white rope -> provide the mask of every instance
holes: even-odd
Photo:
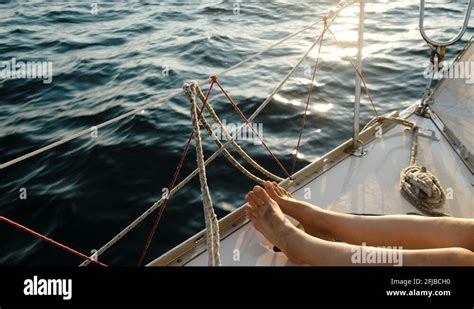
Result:
[[[227,149],[223,149],[223,154],[233,166],[237,168],[239,171],[252,180],[262,185],[266,182],[259,177],[256,176],[239,163]],[[204,115],[201,115],[201,119],[200,119],[208,132],[209,135],[214,142],[219,148],[223,146],[222,142],[220,142],[219,137],[215,133]],[[201,91],[198,85],[195,89],[203,103],[206,101],[205,98],[201,98],[199,94]],[[206,102],[206,108],[211,106],[210,102]],[[239,148],[245,153],[248,156],[243,149]],[[266,171],[269,173],[271,172]]]
[[[134,228],[154,211],[161,206],[164,201],[164,198],[162,198],[156,202],[148,209],[99,249],[96,252],[97,256],[102,254]],[[260,113],[282,87],[284,84],[296,70],[306,58],[310,52],[320,40],[321,36],[319,36],[311,46],[307,50],[302,57],[292,69],[285,77],[283,81],[274,89],[270,95],[248,119],[250,122],[257,117]],[[247,124],[245,124],[240,127],[230,139],[204,162],[204,166],[206,166],[214,160],[234,141],[236,137]],[[199,169],[197,168],[192,172],[169,192],[168,199],[181,189],[199,173]],[[328,14],[328,19],[330,18],[328,25],[332,23],[343,9],[358,1],[352,0],[344,3],[340,3],[337,10],[333,11]],[[85,260],[80,266],[86,266],[91,263],[89,260]]]
[[[264,175],[278,182],[284,181],[284,179],[272,173],[263,167],[259,164],[249,155],[245,152],[235,140],[232,140],[231,144],[240,156],[253,167]],[[218,124],[220,129],[225,135],[226,139],[231,140],[232,137],[225,127],[210,103],[206,104],[206,108],[214,121]],[[228,158],[233,164],[246,175],[255,180],[261,184],[265,182],[261,179],[255,178],[255,175],[249,176],[246,169],[245,171],[240,169],[241,165],[235,165],[235,160]],[[202,91],[196,81],[196,86],[195,88],[197,96],[199,97],[203,104],[207,100]],[[219,148],[223,146],[221,142],[213,135],[212,130],[209,133]],[[204,125],[208,128],[205,117],[202,117]],[[228,152],[224,149],[224,154],[227,157]]]
[[[199,118],[195,100],[196,89],[195,91],[196,83],[184,83],[183,89],[191,104],[192,123],[194,130],[194,136],[197,160],[201,190],[206,226],[206,242],[208,250],[208,262],[209,266],[221,266],[219,250],[220,242],[218,220],[213,208],[212,201],[207,182],[206,170],[204,163],[204,156],[202,146],[201,135],[199,125]]]

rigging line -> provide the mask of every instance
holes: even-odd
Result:
[[[281,162],[271,150],[268,146],[264,141],[263,139],[251,124],[250,122],[243,113],[232,98],[222,86],[218,80],[216,76],[212,76],[213,80],[218,86],[229,101],[232,105],[235,110],[246,123],[248,127],[250,127],[255,134],[269,153],[279,166],[290,179],[292,179],[291,175],[288,172]]]
[[[151,242],[156,232],[156,230],[161,219],[168,202],[170,196],[167,196],[164,201],[154,222],[151,230],[147,238],[146,243],[138,263],[138,267],[142,265],[151,244]],[[193,128],[177,166],[170,185],[169,190],[174,189],[176,182],[183,165],[191,144],[192,138],[194,134],[194,128]],[[201,107],[198,114],[198,120],[202,115],[203,111],[208,103],[208,99],[214,86],[215,82],[212,78],[212,81],[207,93],[206,98]]]
[[[270,172],[264,168],[251,158],[236,141],[232,142],[232,146],[243,159],[258,171],[267,177],[280,182],[284,179]],[[231,135],[229,133],[224,126],[224,125],[215,111],[212,106],[212,104],[208,104],[207,109],[213,121],[220,127],[222,132],[224,132],[226,139],[229,139]],[[223,145],[217,138],[212,129],[208,123],[205,117],[201,117],[201,118],[209,133],[212,138],[219,148],[223,146]],[[198,84],[196,87],[197,94],[202,103],[203,101],[204,103],[205,97],[202,91]],[[259,183],[263,183],[262,179],[259,178],[254,175],[251,176],[251,172],[245,171],[247,172],[242,172],[254,180]],[[226,150],[224,150],[224,155],[233,162],[233,158],[231,154]],[[238,162],[234,162],[233,165],[242,171],[241,167],[244,168]]]
[[[315,63],[315,67],[313,71],[311,83],[310,85],[307,99],[304,113],[302,118],[300,130],[298,139],[295,151],[293,158],[291,173],[292,175],[295,171],[297,159],[297,156],[300,148],[300,144],[302,137],[307,116],[309,105],[311,99],[311,95],[313,90],[314,84],[316,77],[317,70],[319,63],[320,55],[324,38],[324,35],[327,29],[327,19],[324,19],[324,28],[321,37],[317,58]]]
[[[155,210],[161,206],[166,201],[162,198],[156,202],[148,209],[133,221],[126,227],[104,245],[96,251],[95,255],[100,255],[121,239],[146,218]],[[277,92],[282,88],[285,83],[298,68],[310,52],[316,45],[319,41],[319,37],[305,52],[302,57],[294,67],[289,72],[284,79],[272,92],[267,98],[254,112],[248,119],[251,121],[259,115],[262,110],[266,107]],[[211,155],[205,162],[205,167],[212,162],[234,141],[236,137],[245,125],[244,125],[236,130],[235,134],[230,137],[227,142]],[[192,172],[174,188],[169,192],[169,197],[176,193],[197,175],[198,175],[199,169],[197,168]],[[86,260],[79,266],[87,266],[90,262]]]
[[[140,113],[144,110],[163,103],[181,94],[182,90],[180,89],[154,102],[151,102],[140,107],[96,125],[91,128],[83,130],[57,141],[21,156],[6,162],[0,165],[0,170],[1,170],[33,157],[71,141],[91,133],[92,128],[99,129],[110,125],[114,123]],[[246,63],[251,61],[256,58],[291,39],[296,36],[320,23],[322,21],[318,21],[306,25],[301,29],[278,41],[272,44],[263,50],[252,55],[232,66],[218,73],[221,76],[226,74],[238,68]],[[209,77],[198,82],[202,84],[209,81]]]
[[[372,106],[373,111],[376,117],[380,116],[379,115],[377,111],[376,107],[369,89],[366,82],[365,78],[363,74],[357,67],[352,60],[353,59],[348,58],[349,61],[352,66],[355,70],[357,74],[361,79],[364,85],[365,91],[368,98]],[[329,27],[327,29],[332,36],[335,41],[337,46],[341,49],[340,43],[337,39],[333,32],[331,31]]]
[[[204,166],[204,156],[200,128],[200,118],[198,115],[196,104],[196,83],[184,83],[183,89],[192,106],[191,111],[192,124],[194,129],[194,137],[197,163],[199,170],[199,178],[201,190],[201,197],[203,205],[206,229],[206,240],[208,253],[208,262],[209,266],[221,266],[221,262],[219,250],[220,248],[220,237],[218,220],[213,207],[213,204],[208,184],[206,173],[206,169]]]
[[[121,239],[146,218],[155,210],[161,206],[164,200],[160,199],[116,235],[104,245],[96,251],[95,255],[100,255]],[[319,42],[320,36],[305,52],[302,57],[294,67],[289,72],[282,81],[272,92],[267,98],[248,119],[251,121],[258,116],[275,95],[283,86],[287,80],[291,77],[305,59],[310,52],[316,45]],[[222,146],[207,159],[204,166],[206,166],[215,160],[232,142],[245,125],[244,125],[237,129],[235,135],[233,136]],[[169,192],[169,197],[170,197],[177,192],[193,179],[198,173],[200,169],[196,168],[188,176],[175,186],[175,188]],[[347,7],[357,2],[353,0],[338,6],[337,11],[332,11],[330,21],[328,24],[332,23],[338,16],[341,11]],[[86,266],[91,262],[87,260],[80,264],[80,266]]]
[[[27,227],[7,218],[3,216],[0,216],[0,220],[14,227],[24,231],[38,238],[47,242],[63,250],[73,254],[89,261],[101,266],[107,267],[107,265],[96,260],[67,246],[58,242],[39,233]]]

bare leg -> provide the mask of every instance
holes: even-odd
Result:
[[[267,182],[264,189],[278,204],[285,213],[299,221],[308,233],[319,238],[328,239],[336,238],[352,244],[360,244],[364,242],[370,246],[401,246],[406,249],[419,249],[461,247],[474,252],[474,220],[470,219],[452,218],[447,217],[437,218],[418,216],[397,215],[377,216],[366,216],[352,215],[334,212],[322,209],[307,202],[294,199],[286,190],[273,183]]]
[[[246,198],[249,203],[247,207],[248,216],[251,221],[257,230],[261,232],[268,240],[281,249],[291,260],[296,261],[302,264],[315,265],[359,265],[353,263],[352,257],[355,250],[361,249],[361,247],[342,243],[330,242],[313,237],[298,229],[286,219],[283,213],[276,202],[260,187],[256,186],[253,191],[248,194]],[[413,250],[403,250],[403,264],[407,266],[414,265],[470,265],[474,266],[474,253],[468,250],[461,248],[447,248],[445,249]],[[375,249],[378,250],[390,250],[388,249]]]

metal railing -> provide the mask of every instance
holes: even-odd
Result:
[[[422,36],[425,41],[431,45],[437,47],[443,47],[451,45],[457,42],[464,34],[468,26],[471,12],[473,5],[473,0],[469,0],[467,9],[462,27],[455,37],[448,41],[437,41],[429,38],[425,32],[424,27],[424,18],[425,4],[425,0],[420,0],[419,24],[419,29]]]

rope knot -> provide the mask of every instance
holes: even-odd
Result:
[[[192,82],[187,82],[183,84],[183,91],[188,98],[188,99],[192,100],[195,96],[196,92],[196,87],[198,86],[198,82],[196,81],[190,81]]]
[[[400,178],[400,189],[403,196],[414,206],[424,213],[434,216],[443,216],[446,215],[434,210],[442,207],[445,201],[445,193],[438,179],[425,168],[427,167],[416,165],[411,165],[402,170]]]

